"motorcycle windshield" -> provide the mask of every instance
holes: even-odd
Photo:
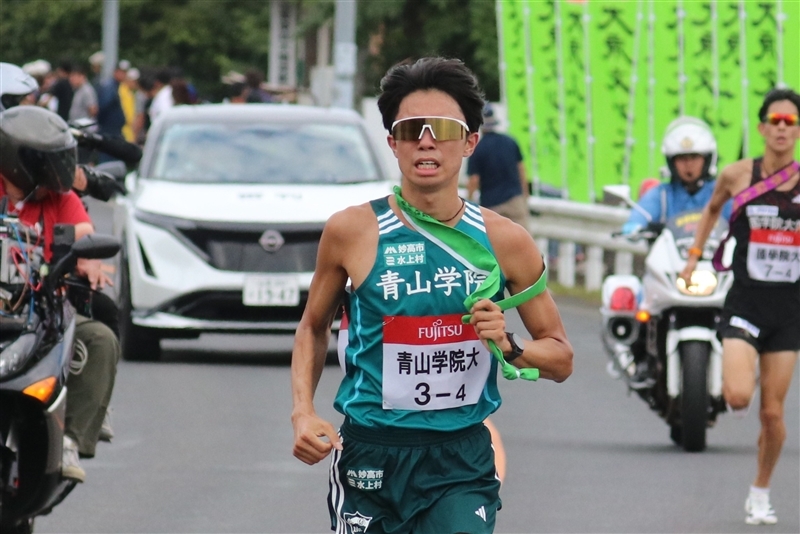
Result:
[[[680,255],[684,259],[688,259],[688,250],[693,244],[696,231],[702,216],[702,211],[698,210],[689,210],[677,214],[671,217],[666,223],[666,227],[672,234]],[[728,224],[723,218],[719,218],[706,242],[703,258],[711,258],[714,252],[723,238],[728,228]]]

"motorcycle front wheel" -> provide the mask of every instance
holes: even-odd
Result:
[[[703,341],[685,341],[680,344],[681,365],[682,369],[681,409],[682,443],[684,450],[691,452],[699,452],[704,450],[706,446],[706,436],[709,408],[708,377],[708,368],[710,356],[710,345]]]

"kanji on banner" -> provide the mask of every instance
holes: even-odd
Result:
[[[800,91],[800,2],[781,0],[744,1],[740,0],[697,1],[683,0],[603,0],[589,1],[560,0],[499,2],[498,7],[502,55],[505,61],[503,97],[508,109],[510,132],[522,147],[530,173],[538,183],[554,186],[571,200],[590,201],[602,197],[602,186],[628,182],[634,191],[645,178],[656,176],[665,163],[659,147],[667,124],[682,114],[697,116],[709,123],[718,141],[720,168],[742,157],[758,157],[764,146],[758,131],[758,110],[767,91],[781,84]]]

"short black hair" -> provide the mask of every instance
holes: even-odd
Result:
[[[72,72],[73,68],[73,60],[70,58],[62,58],[58,64],[58,68],[62,70],[68,74]]]
[[[787,100],[794,104],[799,113],[800,111],[800,95],[789,88],[775,88],[768,92],[764,99],[758,115],[761,122],[765,122],[767,118],[768,108],[773,103],[779,101]]]
[[[461,60],[438,57],[426,57],[413,62],[408,61],[402,62],[390,68],[380,82],[381,93],[378,100],[378,105],[385,128],[390,131],[392,124],[395,120],[402,100],[414,91],[438,90],[448,94],[458,103],[463,113],[470,132],[477,132],[483,122],[482,110],[484,105],[484,95],[474,74]]]

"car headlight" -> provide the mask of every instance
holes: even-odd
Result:
[[[716,274],[710,271],[704,270],[692,272],[691,281],[691,285],[687,287],[685,281],[679,277],[676,280],[676,287],[682,294],[690,296],[707,296],[713,293],[717,286],[718,282]]]
[[[0,379],[15,372],[22,368],[22,367],[33,354],[36,343],[36,336],[33,332],[22,335],[0,352]]]

